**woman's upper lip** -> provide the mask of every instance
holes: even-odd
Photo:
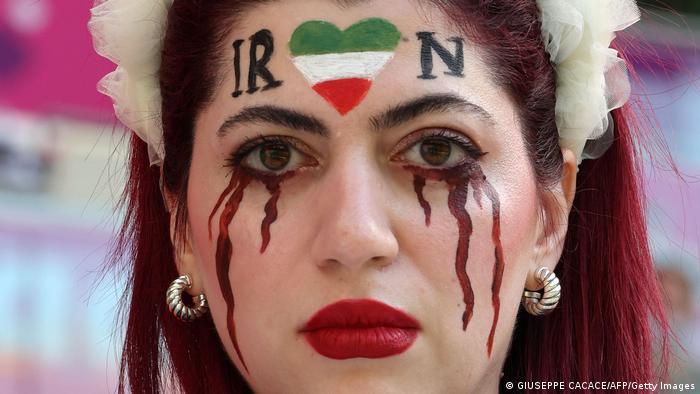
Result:
[[[368,299],[345,299],[326,306],[318,311],[309,319],[301,330],[303,332],[332,328],[354,328],[391,327],[409,329],[420,329],[420,324],[414,317],[407,313],[379,301]]]

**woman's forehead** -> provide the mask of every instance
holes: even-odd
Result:
[[[247,107],[273,104],[301,111],[318,113],[324,118],[341,120],[362,118],[363,122],[391,107],[426,96],[447,95],[458,97],[498,119],[511,114],[503,103],[509,101],[495,84],[482,58],[483,51],[447,23],[443,15],[425,5],[419,7],[410,1],[366,2],[343,8],[333,1],[291,2],[280,1],[260,4],[248,10],[238,21],[224,43],[223,80],[215,100],[221,116],[229,116]]]
[[[236,16],[237,28],[250,29],[255,29],[260,23],[274,25],[282,28],[286,27],[288,34],[303,21],[315,19],[323,19],[337,23],[340,28],[346,28],[357,20],[375,16],[391,18],[398,23],[404,23],[425,24],[437,27],[448,22],[437,7],[430,2],[410,0],[346,0],[275,0],[273,1],[247,1],[240,9],[240,14]],[[286,32],[280,28],[280,33]]]

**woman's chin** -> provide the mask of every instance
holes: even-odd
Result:
[[[268,387],[263,383],[258,390],[254,381],[251,385],[257,393],[269,393],[300,392],[312,394],[317,393],[380,393],[385,394],[399,393],[403,394],[449,392],[437,388],[437,381],[421,374],[419,370],[415,370],[415,364],[396,362],[391,366],[380,363],[374,363],[351,362],[354,360],[346,360],[340,361],[335,360],[326,367],[311,371],[305,371],[304,376],[297,376],[298,381],[294,379],[274,379],[277,384],[281,381],[285,382],[285,387]],[[401,372],[399,364],[406,368]],[[272,379],[267,382],[272,383]],[[291,391],[290,387],[295,387]]]

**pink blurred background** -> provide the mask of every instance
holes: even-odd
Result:
[[[98,79],[113,68],[112,64],[95,53],[86,27],[92,2],[85,0],[0,0],[0,279],[0,297],[6,310],[0,318],[0,393],[87,393],[112,392],[116,387],[116,344],[113,340],[116,293],[122,283],[108,280],[103,287],[95,288],[96,272],[102,263],[113,232],[112,201],[110,186],[118,187],[122,182],[118,174],[107,169],[107,162],[120,137],[112,132],[114,121],[110,100],[94,90]]]
[[[120,332],[114,323],[116,301],[124,285],[122,279],[109,276],[102,282],[96,281],[115,227],[121,216],[112,207],[123,183],[124,135],[115,125],[110,100],[95,91],[96,82],[115,66],[95,54],[87,28],[91,0],[0,0],[0,297],[8,309],[0,318],[0,393],[94,393],[115,391]],[[675,297],[669,297],[668,306],[687,353],[681,352],[675,376],[698,383],[700,351],[698,299],[700,240],[700,129],[700,96],[697,77],[700,72],[696,41],[700,36],[699,14],[674,15],[652,6],[645,11],[649,21],[634,30],[650,40],[650,46],[639,46],[632,53],[645,86],[636,85],[634,98],[652,105],[679,169],[686,175],[684,182],[660,163],[648,163],[650,236],[664,284]],[[697,1],[674,3],[676,9],[694,11]],[[642,67],[658,58],[678,67]]]

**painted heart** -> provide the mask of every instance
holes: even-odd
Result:
[[[342,115],[356,107],[364,98],[368,92],[374,78],[392,57],[401,35],[393,24],[383,18],[368,18],[356,23],[342,31],[330,22],[316,20],[304,22],[293,32],[289,45],[294,64],[311,84],[313,89],[326,100]]]

